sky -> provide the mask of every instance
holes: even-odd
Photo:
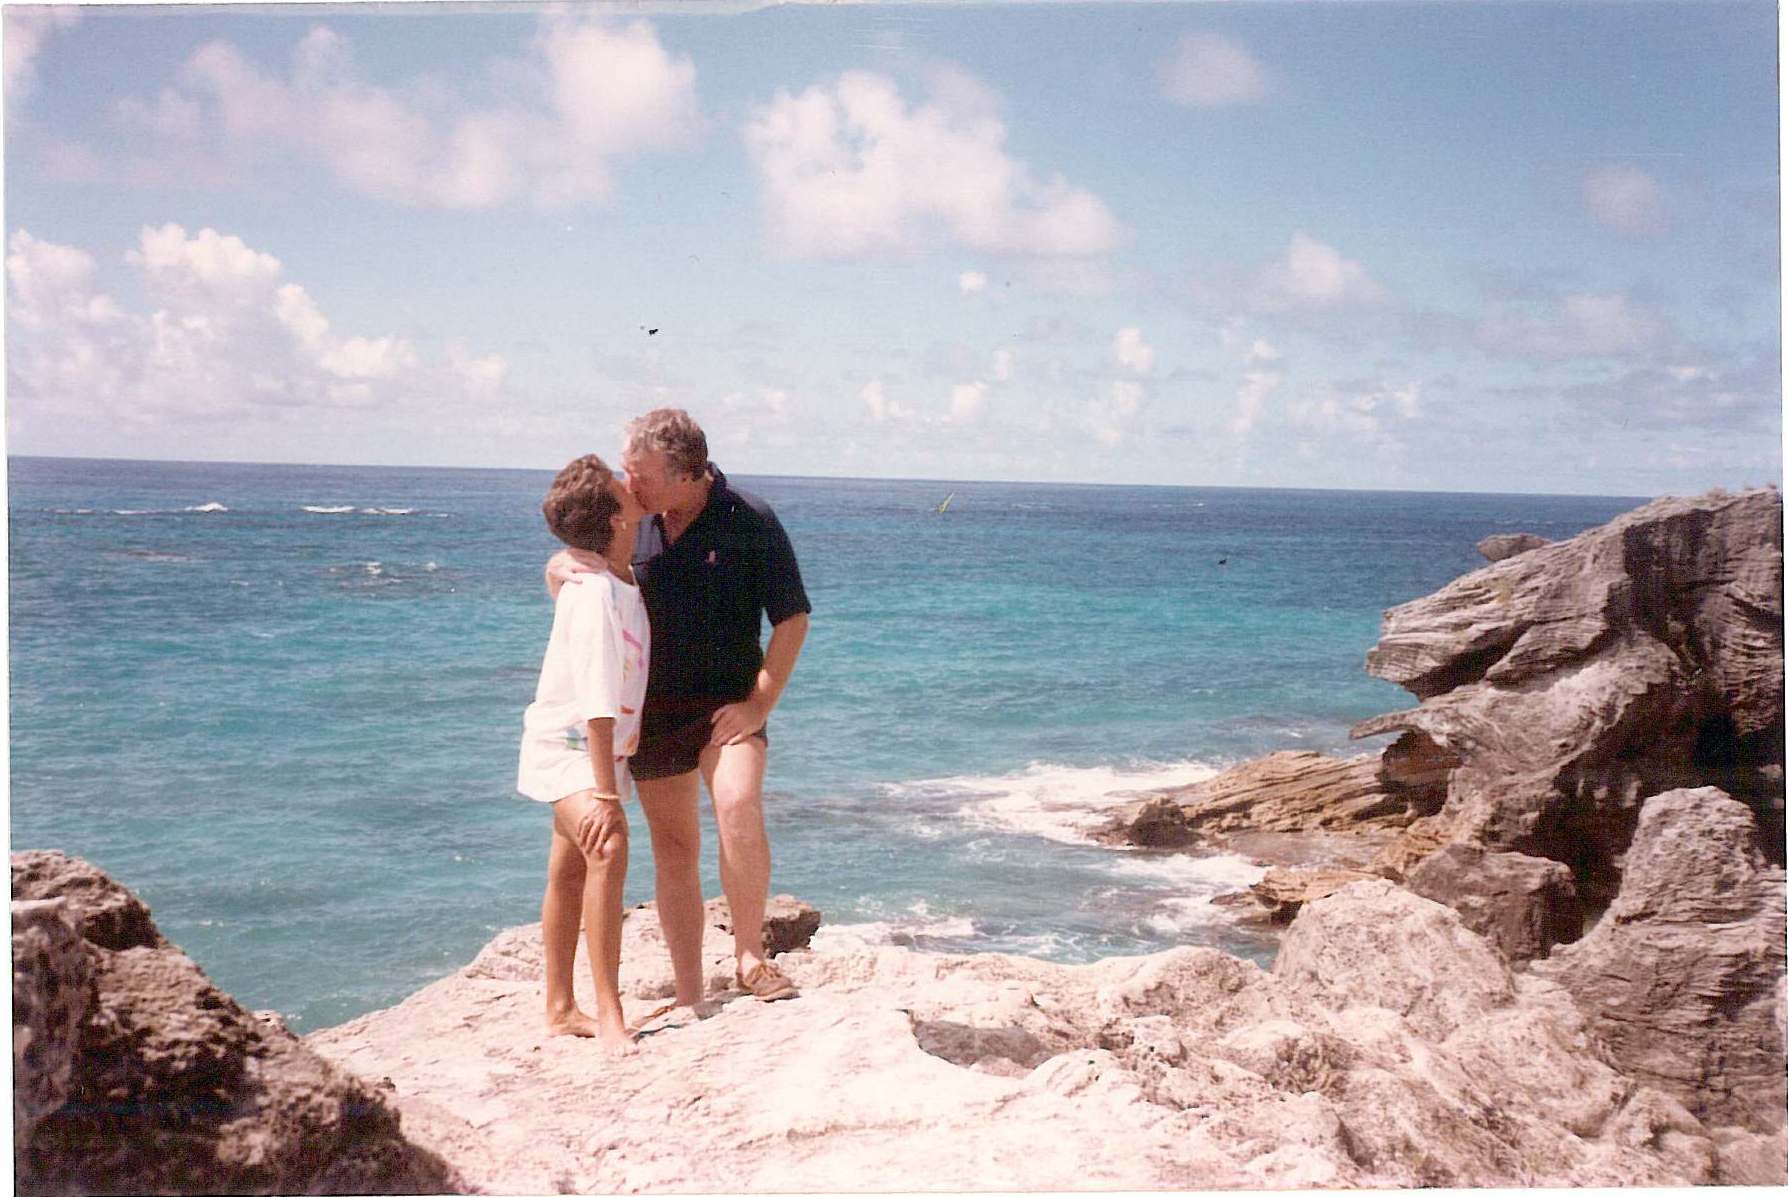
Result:
[[[654,406],[685,406],[706,427],[715,459],[732,473],[1650,496],[1781,481],[1778,18],[1774,3],[1494,3],[651,5],[360,5],[5,8],[6,448],[15,455],[549,468],[585,452],[616,453],[625,420]]]

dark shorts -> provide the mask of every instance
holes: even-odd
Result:
[[[635,780],[656,780],[680,775],[698,769],[700,755],[712,737],[712,713],[732,700],[715,699],[711,700],[679,700],[672,704],[648,708],[643,714],[638,747],[629,760],[629,771]],[[767,728],[753,734],[768,745]]]

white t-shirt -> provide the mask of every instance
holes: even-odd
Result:
[[[556,598],[554,619],[534,700],[526,709],[517,784],[520,794],[537,801],[554,802],[574,792],[596,787],[594,771],[585,742],[587,720],[614,718],[613,742],[617,765],[617,788],[624,787],[625,761],[637,748],[649,663],[650,641],[649,623],[640,590],[606,571],[579,573],[562,585]]]

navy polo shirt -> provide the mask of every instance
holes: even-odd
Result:
[[[675,541],[667,545],[662,516],[654,515],[638,527],[632,563],[651,622],[652,637],[647,697],[648,710],[678,699],[741,700],[753,690],[762,665],[761,620],[766,615],[772,626],[811,610],[790,540],[772,509],[762,499],[731,487],[719,469],[709,465],[713,482],[705,508]]]

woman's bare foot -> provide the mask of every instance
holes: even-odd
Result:
[[[546,1029],[548,1036],[568,1035],[595,1038],[602,1035],[603,1029],[596,1019],[591,1018],[578,1008],[574,1007],[568,1011],[547,1014]]]

